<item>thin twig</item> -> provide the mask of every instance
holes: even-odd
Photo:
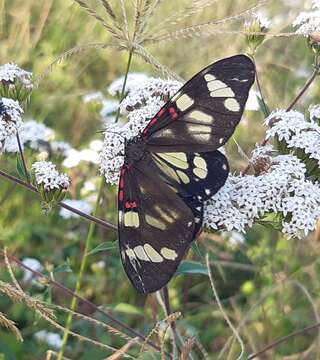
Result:
[[[281,338],[274,342],[270,344],[261,350],[257,352],[250,355],[249,356],[247,360],[251,360],[254,359],[268,351],[274,348],[290,339],[294,337],[299,336],[305,333],[320,327],[320,322],[314,324],[297,331],[290,334],[282,338]]]
[[[213,293],[219,308],[225,320],[232,331],[234,335],[238,341],[241,349],[241,352],[237,359],[237,360],[241,360],[244,354],[245,349],[244,344],[238,332],[230,320],[228,316],[224,310],[219,298],[217,291],[215,287],[211,271],[208,252],[206,255],[206,263],[208,271],[210,281]]]
[[[177,335],[175,323],[173,322],[169,324],[172,332],[172,338],[173,350],[174,358],[176,358],[178,354],[178,340],[177,342],[178,337]],[[170,304],[170,300],[169,295],[168,288],[166,285],[163,289],[163,298],[166,312],[166,316],[169,316],[172,312]]]
[[[139,338],[140,340],[144,341],[146,340],[145,336],[141,334],[124,323],[103,310],[95,304],[75,293],[71,290],[58,282],[46,276],[40,272],[32,269],[23,263],[13,255],[7,254],[7,258],[12,262],[16,263],[20,268],[24,268],[32,273],[34,277],[44,279],[46,283],[50,284],[58,288],[70,296],[75,297],[82,303],[85,304],[97,312],[101,314],[111,321],[128,331]],[[160,348],[151,341],[147,341],[147,344],[156,350],[160,352]],[[0,254],[4,257],[4,251],[0,249]]]
[[[319,73],[319,64],[314,70],[313,74],[312,75],[301,90],[286,110],[287,112],[291,110],[293,108],[313,82]]]
[[[87,214],[62,202],[61,201],[58,205],[61,207],[66,209],[86,219],[106,228],[116,231],[117,230],[117,226],[113,224],[108,223],[103,220],[96,217],[92,215]],[[32,184],[28,184],[28,183],[22,180],[4,172],[4,171],[0,170],[0,176],[1,176],[15,183],[20,185],[33,192],[39,194],[37,189]]]

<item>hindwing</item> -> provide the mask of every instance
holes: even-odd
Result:
[[[173,275],[195,236],[195,221],[192,209],[174,192],[172,188],[161,179],[157,168],[149,156],[132,166],[124,166],[121,171],[119,191],[119,220],[118,224],[120,252],[124,268],[129,278],[138,291],[142,293],[149,293],[160,289],[168,282]]]

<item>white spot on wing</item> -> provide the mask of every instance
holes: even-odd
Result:
[[[128,211],[124,213],[124,225],[127,227],[131,227],[138,228],[139,226],[139,216],[137,212],[132,211]]]
[[[210,74],[206,74],[204,77],[204,78],[207,82],[211,81],[216,80],[216,77],[214,75]]]
[[[172,153],[159,153],[158,156],[159,156],[166,161],[177,167],[178,167],[182,169],[186,169],[188,168],[187,157],[185,153],[179,152],[174,152]]]
[[[194,104],[194,100],[186,94],[184,94],[176,100],[176,104],[179,110],[184,111],[190,107]]]
[[[219,89],[226,88],[229,86],[223,82],[219,80],[213,80],[215,81],[211,81],[207,83],[208,90],[212,92],[213,92]]]
[[[199,156],[195,156],[197,157],[194,157],[193,162],[196,167],[204,169],[208,168],[207,167],[207,165],[206,160]]]
[[[193,169],[193,173],[198,177],[202,179],[205,179],[206,178],[208,173],[207,169],[202,169],[197,167]]]
[[[133,249],[135,254],[138,259],[145,261],[149,261],[149,259],[143,247],[139,245],[140,246],[137,246]]]
[[[192,119],[200,121],[201,123],[210,124],[212,123],[214,119],[213,118],[212,116],[201,111],[197,110],[190,112],[189,117]]]
[[[175,171],[177,172],[177,174],[183,183],[186,184],[190,183],[190,180],[188,176],[183,172],[179,170]]]
[[[149,244],[145,244],[144,247],[145,252],[151,261],[152,262],[159,263],[163,261],[163,257]]]
[[[178,255],[175,250],[170,249],[166,247],[162,247],[164,248],[161,248],[160,252],[163,257],[168,260],[175,260],[178,256]]]
[[[165,230],[166,228],[166,224],[162,221],[161,220],[147,214],[146,213],[145,218],[146,222],[153,227],[157,228],[161,230]]]
[[[234,97],[235,95],[235,94],[232,89],[228,87],[228,88],[219,89],[210,93],[210,96],[213,97]]]
[[[230,111],[234,112],[238,112],[240,109],[240,105],[238,101],[236,99],[232,98],[229,98],[224,101],[224,106]]]

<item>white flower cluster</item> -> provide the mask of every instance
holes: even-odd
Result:
[[[22,69],[17,65],[13,63],[9,63],[0,66],[0,82],[3,82],[14,85],[14,84],[17,80],[22,84],[23,84],[26,89],[31,90],[32,90],[33,85],[32,84],[32,73],[24,70]]]
[[[296,148],[301,149],[312,158],[318,161],[319,166],[320,164],[320,126],[313,121],[308,122],[302,113],[292,110],[287,112],[283,110],[272,112],[265,121],[270,128],[267,131],[267,139],[271,137],[277,136],[281,142],[283,139],[287,144],[288,148]],[[312,117],[316,116],[314,111],[311,114]]]
[[[238,176],[230,175],[224,187],[211,199],[206,202],[204,212],[204,225],[212,229],[224,228],[229,231],[234,230],[244,232],[246,227],[251,227],[256,220],[263,217],[266,214],[274,212],[283,214],[282,228],[284,233],[291,237],[300,237],[315,229],[316,223],[320,216],[320,186],[305,179],[305,175],[306,171],[305,166],[298,158],[292,155],[278,155],[273,158],[268,172],[258,176],[250,175]],[[259,154],[264,154],[261,149]]]
[[[259,12],[257,12],[252,14],[252,18],[248,21],[245,22],[245,28],[250,29],[254,24],[258,24],[259,28],[261,28],[262,31],[265,31],[269,29],[271,21],[261,13]]]
[[[128,112],[128,121],[125,125],[119,124],[114,124],[107,126],[102,150],[100,153],[100,171],[105,177],[107,182],[113,184],[118,181],[120,169],[124,161],[124,144],[126,139],[130,139],[141,133],[151,119],[161,108],[165,103],[165,98],[173,96],[180,88],[182,84],[176,81],[165,80],[143,77],[138,84],[130,84],[127,95],[121,103],[120,108],[122,113]]]
[[[93,208],[91,204],[84,200],[77,200],[68,199],[64,200],[65,205],[66,204],[83,212],[83,213],[90,214],[93,210]],[[65,219],[77,218],[80,216],[79,215],[68,210],[64,208],[61,208],[59,214],[59,215]]]
[[[0,98],[0,152],[4,151],[3,150],[4,142],[10,137],[16,135],[17,131],[21,126],[23,124],[22,119],[23,110],[20,106],[18,102],[14,100],[6,98]]]
[[[302,35],[306,37],[313,33],[319,32],[320,30],[320,5],[319,1],[314,1],[313,3],[312,10],[310,11],[305,11],[300,13],[294,21],[292,26],[296,28],[296,33]]]
[[[311,121],[319,121],[320,119],[320,105],[318,104],[314,105],[310,105],[308,110],[310,114],[310,117]]]
[[[70,180],[66,173],[59,173],[56,168],[56,165],[51,162],[43,161],[39,161],[32,164],[32,168],[34,172],[37,185],[43,186],[46,191],[57,189],[62,189],[66,190],[70,184]]]
[[[57,333],[49,332],[45,330],[40,330],[42,331],[39,331],[34,334],[35,338],[39,341],[46,342],[48,345],[57,349],[59,349],[62,347],[63,341],[62,337]]]
[[[43,124],[38,122],[34,120],[30,120],[25,122],[20,126],[19,133],[20,141],[23,148],[25,144],[28,144],[31,148],[35,150],[39,149],[39,143],[43,141],[48,141],[54,137],[54,131]],[[4,147],[5,152],[19,152],[17,141],[15,135],[6,140]]]
[[[106,124],[115,122],[114,121],[114,117],[111,115],[114,113],[118,110],[119,106],[119,101],[111,99],[107,99],[102,93],[103,92],[94,92],[88,94],[83,97],[83,101],[86,103],[96,103],[101,105],[100,115],[103,122],[107,123]]]
[[[140,83],[147,80],[148,79],[147,75],[146,75],[142,73],[129,73],[127,77],[126,84],[126,91],[130,91],[131,88],[139,86]],[[123,85],[125,78],[124,76],[121,76],[110,84],[110,85],[107,89],[109,93],[113,96],[114,96],[121,93]]]

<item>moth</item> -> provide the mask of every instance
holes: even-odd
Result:
[[[125,160],[120,172],[118,196],[118,229],[120,253],[124,268],[134,287],[141,293],[149,293],[159,290],[168,283],[201,228],[203,217],[203,203],[215,194],[224,184],[228,176],[229,168],[227,158],[217,149],[225,144],[233,133],[242,116],[250,89],[255,80],[255,67],[250,58],[244,55],[236,55],[216,62],[203,69],[190,80],[172,97],[150,121],[142,133],[125,143]]]

